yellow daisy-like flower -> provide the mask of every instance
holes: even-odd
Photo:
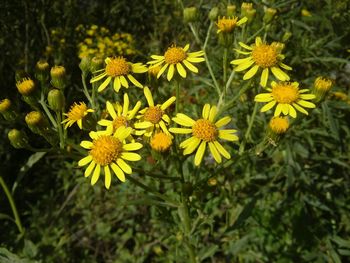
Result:
[[[173,133],[184,134],[192,134],[192,136],[181,143],[179,148],[184,148],[183,154],[186,155],[193,153],[197,149],[195,156],[194,162],[196,166],[200,165],[207,146],[208,144],[211,154],[217,163],[222,163],[222,156],[229,160],[232,157],[227,150],[221,145],[218,139],[221,139],[231,141],[237,141],[238,137],[234,134],[238,131],[231,129],[218,129],[228,124],[231,120],[231,118],[227,116],[215,121],[217,113],[217,107],[205,104],[202,111],[202,118],[197,120],[196,121],[184,114],[178,113],[172,120],[176,123],[185,127],[186,128],[170,128],[169,131]]]
[[[168,130],[166,126],[170,123],[170,119],[168,115],[164,112],[177,98],[174,96],[170,98],[162,104],[155,105],[152,95],[148,87],[144,87],[144,94],[148,103],[149,107],[147,107],[138,112],[141,114],[136,118],[140,119],[140,122],[134,124],[135,129],[141,129],[141,131],[136,131],[135,134],[140,135],[144,135],[147,137],[151,137],[155,129],[157,130],[161,129],[164,133],[169,134]]]
[[[105,79],[98,88],[98,92],[102,92],[109,84],[113,79],[113,87],[116,92],[120,92],[119,91],[121,87],[129,88],[128,80],[137,87],[143,88],[143,85],[135,79],[132,75],[132,73],[143,73],[148,71],[147,67],[141,63],[131,63],[127,61],[124,57],[120,57],[112,58],[109,57],[105,59],[106,68],[96,71],[99,72],[103,71],[101,74],[94,77],[90,80],[90,84],[91,83],[101,80],[105,78]]]
[[[150,145],[153,150],[160,152],[164,152],[168,150],[172,144],[172,136],[163,132],[158,132],[153,135],[150,141]]]
[[[233,16],[232,18],[228,17],[227,19],[224,15],[224,17],[218,19],[217,23],[216,24],[218,28],[217,32],[218,34],[222,32],[223,33],[231,33],[236,26],[240,26],[248,21],[247,17],[243,17],[242,19],[238,20],[238,17]]]
[[[259,68],[262,68],[262,72],[260,80],[260,86],[266,87],[269,76],[269,69],[277,79],[281,81],[287,81],[291,78],[283,71],[280,69],[282,68],[286,70],[292,70],[292,68],[281,62],[284,58],[284,55],[281,54],[281,43],[274,42],[270,45],[263,42],[260,37],[256,37],[255,44],[249,46],[241,42],[238,44],[249,51],[234,50],[240,54],[249,55],[248,57],[241,59],[236,59],[230,62],[234,65],[237,65],[234,70],[238,72],[251,68],[244,74],[243,79],[246,80],[252,78],[257,72]]]
[[[116,110],[112,103],[108,101],[106,103],[106,107],[109,114],[112,118],[114,120],[101,119],[98,123],[99,125],[104,126],[106,126],[108,130],[110,128],[114,133],[119,127],[123,126],[128,127],[131,125],[130,121],[134,118],[141,106],[141,102],[139,101],[137,102],[132,110],[129,110],[129,98],[127,94],[125,92],[124,97],[124,101],[122,106],[118,102],[116,105]]]
[[[307,101],[315,98],[315,94],[304,94],[310,90],[304,89],[299,90],[299,82],[281,82],[277,83],[273,81],[271,83],[272,88],[267,89],[271,93],[262,93],[255,96],[255,102],[269,102],[261,108],[261,112],[267,111],[273,108],[277,104],[274,114],[275,117],[280,116],[282,112],[284,116],[285,115],[289,115],[294,118],[296,118],[297,114],[296,110],[307,115],[309,113],[302,107],[309,108],[314,108],[316,107],[314,103]]]
[[[109,190],[111,183],[111,168],[120,181],[125,182],[125,174],[132,174],[132,168],[124,161],[138,161],[142,158],[139,154],[132,152],[142,148],[142,144],[135,142],[126,144],[125,139],[130,136],[132,129],[133,128],[121,126],[113,134],[112,131],[104,131],[90,132],[89,135],[93,141],[82,141],[80,145],[84,148],[89,150],[89,155],[81,159],[78,163],[79,166],[84,166],[89,164],[85,171],[84,176],[87,177],[92,174],[91,181],[91,185],[94,185],[98,180],[102,169],[104,170],[105,180],[105,187]]]
[[[189,43],[184,48],[180,47],[174,46],[169,47],[163,56],[156,55],[152,55],[151,58],[155,60],[148,62],[151,66],[151,68],[159,66],[162,66],[157,75],[158,79],[168,67],[167,78],[169,82],[174,76],[175,68],[181,77],[186,78],[187,74],[185,67],[189,70],[195,73],[198,73],[198,68],[191,63],[197,63],[205,61],[203,57],[204,53],[203,51],[191,52],[192,53],[187,52],[189,48]]]
[[[82,121],[85,116],[90,112],[94,112],[94,110],[92,109],[88,109],[85,103],[83,102],[76,103],[76,101],[70,108],[69,112],[63,114],[68,117],[66,119],[62,121],[62,124],[67,123],[65,124],[65,128],[66,130],[69,126],[70,127],[76,122],[80,129],[82,129]]]

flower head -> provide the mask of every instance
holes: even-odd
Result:
[[[111,102],[107,101],[106,104],[107,111],[112,118],[112,120],[103,119],[98,122],[99,125],[108,127],[106,129],[110,128],[114,133],[119,127],[123,126],[126,127],[130,127],[131,125],[130,121],[134,118],[141,106],[141,102],[139,101],[137,102],[132,110],[129,110],[129,98],[126,92],[124,95],[124,100],[123,105],[122,105],[118,103],[114,106]]]
[[[32,94],[35,90],[36,89],[35,84],[33,80],[29,78],[25,78],[20,81],[17,82],[16,85],[19,92],[21,94],[25,96],[28,96]]]
[[[163,132],[156,132],[152,137],[150,141],[151,148],[156,151],[160,152],[164,152],[168,150],[172,144],[172,136]]]
[[[269,110],[277,104],[274,114],[275,117],[282,115],[289,115],[295,119],[297,115],[296,110],[307,115],[309,113],[303,108],[315,108],[315,104],[306,100],[311,100],[315,98],[315,95],[311,94],[304,94],[310,90],[306,89],[299,89],[299,82],[281,82],[277,83],[273,81],[271,83],[272,88],[267,89],[271,93],[262,93],[255,96],[255,102],[269,102],[261,108],[261,113]]]
[[[318,76],[314,82],[314,85],[312,91],[312,93],[316,95],[315,101],[318,102],[322,101],[327,94],[331,88],[333,84],[333,81],[330,79],[325,77],[321,77],[321,75],[319,78]]]
[[[139,154],[131,152],[142,148],[142,144],[138,143],[126,143],[125,139],[131,135],[132,128],[123,126],[118,128],[114,133],[110,130],[104,131],[90,132],[89,135],[93,141],[82,141],[80,145],[84,148],[89,150],[89,154],[78,162],[79,167],[89,164],[84,173],[86,178],[92,174],[91,181],[91,185],[94,185],[98,180],[102,169],[104,170],[105,180],[105,187],[109,189],[111,182],[111,168],[120,181],[125,182],[125,174],[131,174],[133,169],[124,161],[137,161],[142,158]]]
[[[289,123],[287,117],[274,117],[270,120],[269,124],[269,128],[273,133],[277,134],[281,134],[285,133],[288,129],[289,127]]]
[[[66,119],[62,121],[62,124],[66,122],[65,127],[66,130],[69,126],[70,127],[76,122],[80,129],[82,129],[82,121],[85,116],[90,112],[94,112],[94,110],[92,109],[88,109],[85,103],[83,102],[76,103],[76,101],[70,108],[69,112],[63,114],[68,117]]]
[[[11,108],[12,103],[11,102],[8,98],[4,98],[6,99],[0,100],[0,112],[3,113],[7,111]]]
[[[257,72],[260,67],[262,70],[260,81],[260,85],[266,87],[269,76],[269,69],[277,79],[283,81],[287,81],[291,78],[283,71],[280,69],[282,68],[286,70],[291,70],[292,68],[288,66],[281,62],[284,58],[284,55],[281,54],[283,47],[280,43],[274,42],[270,44],[263,43],[260,37],[255,38],[255,44],[249,46],[239,41],[240,46],[250,51],[244,51],[236,50],[239,54],[249,55],[248,57],[241,59],[236,59],[230,62],[232,64],[237,65],[234,70],[238,72],[251,68],[244,74],[243,79],[246,80],[252,78]]]
[[[158,79],[168,67],[167,78],[169,82],[174,76],[175,68],[181,77],[186,78],[187,74],[185,67],[189,70],[195,73],[198,73],[198,68],[191,63],[197,63],[202,62],[206,59],[203,58],[204,53],[203,51],[191,52],[187,52],[189,48],[189,43],[184,48],[173,45],[167,49],[163,56],[155,55],[150,56],[153,60],[147,63],[151,65],[151,68],[161,66],[161,68],[157,75]]]
[[[141,130],[135,133],[138,135],[144,135],[147,137],[151,137],[155,129],[156,131],[161,129],[164,133],[169,134],[168,130],[166,126],[169,124],[170,120],[169,116],[164,112],[177,98],[174,96],[170,98],[162,104],[155,105],[152,95],[148,87],[144,87],[144,94],[149,106],[138,112],[141,114],[136,117],[141,121],[134,124],[136,129],[140,129]]]
[[[125,58],[120,56],[115,58],[106,58],[105,61],[106,67],[103,69],[95,72],[102,72],[102,73],[92,78],[89,83],[92,83],[100,80],[105,79],[98,88],[98,92],[103,91],[111,82],[113,79],[113,87],[115,92],[119,92],[121,87],[129,88],[128,80],[137,87],[142,88],[144,86],[133,77],[132,73],[143,73],[148,71],[147,67],[141,63],[132,63],[128,62]]]
[[[230,117],[226,116],[216,121],[217,110],[216,106],[210,106],[209,104],[205,104],[202,113],[202,118],[195,120],[182,113],[178,113],[172,120],[176,123],[185,127],[186,128],[170,128],[169,131],[173,133],[186,134],[192,134],[192,136],[181,143],[179,147],[184,148],[183,154],[186,155],[193,153],[197,149],[194,162],[197,167],[202,161],[207,144],[213,157],[217,163],[222,163],[222,156],[229,160],[232,157],[227,150],[221,145],[218,139],[221,139],[231,141],[237,141],[239,137],[235,136],[236,130],[232,129],[218,129],[226,125],[231,121]]]
[[[238,20],[238,17],[232,16],[234,17],[230,17],[226,18],[226,17],[219,18],[216,24],[218,28],[217,33],[231,33],[234,29],[236,26],[240,26],[245,23],[246,23],[248,19],[245,17],[241,18],[243,19]]]

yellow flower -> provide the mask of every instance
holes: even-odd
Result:
[[[91,83],[98,81],[104,78],[106,78],[98,88],[98,92],[103,91],[109,84],[113,79],[113,87],[116,92],[120,92],[119,91],[121,87],[129,88],[128,82],[126,78],[133,84],[139,88],[143,88],[143,85],[136,80],[130,73],[143,73],[148,71],[147,67],[141,63],[131,63],[127,61],[124,57],[119,57],[115,58],[106,58],[105,61],[106,65],[105,69],[99,70],[95,72],[102,72],[101,74],[91,79],[90,82]]]
[[[168,67],[167,78],[169,82],[173,78],[175,70],[175,66],[177,71],[181,77],[186,78],[187,74],[186,70],[184,66],[189,70],[195,73],[198,73],[198,68],[191,63],[198,63],[206,60],[202,57],[205,53],[203,51],[191,52],[192,53],[187,52],[189,48],[189,43],[184,48],[180,47],[173,46],[169,47],[163,56],[156,55],[152,55],[151,58],[155,60],[148,62],[153,67],[162,66],[160,70],[157,75],[158,79]]]
[[[25,78],[20,81],[17,82],[16,85],[19,92],[21,94],[25,96],[28,96],[32,94],[35,90],[36,89],[35,84],[33,80],[29,78]]]
[[[304,89],[299,90],[299,82],[281,82],[277,83],[273,81],[271,83],[272,88],[267,89],[271,93],[262,93],[255,96],[255,102],[269,102],[261,108],[261,112],[267,111],[273,108],[277,104],[274,114],[275,117],[280,116],[282,112],[284,116],[285,115],[289,115],[295,119],[297,115],[296,110],[307,115],[309,113],[302,107],[309,108],[315,108],[315,104],[306,100],[311,100],[315,98],[315,94],[304,94],[310,90]]]
[[[281,134],[285,133],[288,129],[289,127],[289,123],[287,117],[274,117],[270,120],[269,125],[269,127],[272,132],[277,134]]]
[[[150,141],[151,148],[156,151],[163,152],[167,151],[170,147],[172,144],[172,136],[163,132],[158,132],[153,135]]]
[[[62,124],[66,122],[65,127],[66,130],[69,126],[70,127],[76,122],[80,129],[82,129],[82,121],[85,116],[90,112],[94,112],[94,110],[92,109],[88,109],[85,103],[83,102],[76,103],[76,101],[70,108],[69,112],[63,114],[68,117],[66,119],[62,121]]]
[[[116,105],[116,110],[112,103],[108,101],[106,103],[106,107],[109,114],[112,118],[113,120],[102,119],[97,123],[102,126],[107,126],[107,128],[110,128],[114,133],[120,126],[128,127],[131,125],[130,121],[134,118],[141,106],[141,102],[139,100],[136,104],[132,110],[129,110],[129,98],[126,92],[124,95],[124,101],[122,106],[118,102]]]
[[[164,133],[169,134],[168,130],[166,126],[170,121],[169,115],[165,114],[165,110],[176,100],[176,97],[174,96],[170,98],[162,104],[155,105],[152,95],[148,87],[144,87],[144,94],[148,103],[149,107],[147,107],[138,112],[141,114],[136,118],[140,119],[140,122],[134,124],[136,129],[142,129],[134,134],[140,135],[144,135],[147,137],[151,137],[155,129],[157,130],[161,129]]]
[[[80,145],[84,148],[89,150],[89,154],[78,162],[79,167],[89,164],[85,171],[84,176],[87,177],[92,174],[91,181],[91,185],[94,185],[98,180],[102,169],[104,170],[105,178],[105,187],[109,189],[111,182],[111,168],[120,181],[125,182],[125,174],[132,174],[132,168],[124,161],[137,161],[142,158],[139,154],[131,152],[142,148],[142,144],[136,142],[126,144],[125,139],[131,134],[132,128],[123,126],[117,129],[114,133],[111,131],[104,131],[90,132],[89,135],[94,141],[82,141]]]
[[[238,20],[238,17],[233,16],[232,18],[228,17],[228,18],[225,17],[219,18],[216,24],[218,28],[217,33],[231,33],[236,26],[240,26],[248,21],[247,17],[243,17],[242,19]]]
[[[0,100],[0,112],[3,113],[9,110],[10,109],[12,104],[10,100],[6,98],[2,100]]]
[[[277,79],[283,81],[287,81],[291,78],[283,71],[280,69],[282,68],[286,70],[291,70],[292,68],[288,66],[281,62],[284,58],[284,55],[281,54],[281,44],[274,42],[270,45],[263,42],[259,36],[255,40],[255,44],[249,46],[241,42],[238,44],[249,51],[244,51],[236,50],[239,54],[249,55],[248,57],[241,59],[236,59],[230,62],[234,65],[237,65],[234,70],[238,72],[251,68],[244,74],[243,79],[246,80],[252,78],[257,72],[259,68],[262,68],[262,72],[260,81],[260,85],[264,87],[266,86],[269,76],[269,68]]]
[[[184,148],[183,154],[186,155],[193,153],[197,149],[195,156],[194,162],[196,166],[200,165],[207,146],[208,144],[211,154],[217,163],[222,163],[222,156],[229,160],[232,157],[227,150],[221,145],[218,139],[221,139],[231,141],[237,141],[238,137],[234,134],[237,131],[233,129],[218,129],[226,125],[231,121],[230,117],[226,116],[216,121],[217,110],[216,106],[210,106],[209,104],[205,104],[202,111],[202,118],[197,120],[196,121],[184,114],[178,113],[172,120],[176,123],[186,127],[184,128],[170,128],[169,131],[173,133],[186,134],[192,134],[192,136],[181,143],[179,148]]]

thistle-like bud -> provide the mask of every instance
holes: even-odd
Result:
[[[212,21],[216,21],[218,17],[219,13],[219,8],[217,7],[213,7],[210,11],[208,15],[209,19]]]
[[[184,8],[183,13],[183,18],[185,23],[188,23],[193,22],[197,20],[197,8],[195,7],[186,7],[188,8]]]
[[[64,89],[66,85],[66,69],[62,66],[55,66],[53,67],[52,67],[50,72],[51,78],[51,84],[56,88],[60,89]]]
[[[40,81],[44,81],[48,79],[49,75],[49,69],[50,67],[47,61],[45,60],[39,60],[36,64],[36,78]]]
[[[0,112],[3,116],[5,120],[10,121],[16,120],[17,114],[13,107],[12,102],[8,99],[6,98],[0,101]]]
[[[60,111],[64,109],[65,103],[65,99],[64,95],[62,91],[58,89],[53,89],[49,91],[47,99],[48,100],[48,104],[51,109],[55,111]]]
[[[226,15],[229,17],[235,16],[234,15],[236,11],[236,5],[228,5],[226,8]]]
[[[256,13],[256,9],[253,8],[253,4],[251,3],[249,3],[243,2],[241,6],[241,16],[243,17],[247,17],[248,19],[248,23],[252,22],[252,21],[254,18]]]
[[[26,148],[29,146],[28,139],[28,138],[25,132],[15,129],[13,129],[8,132],[8,138],[12,146],[17,149]]]
[[[91,59],[90,70],[91,73],[95,73],[98,70],[102,69],[104,66],[104,60],[100,57],[96,56]]]
[[[36,90],[36,86],[34,81],[32,79],[28,78],[24,78],[16,83],[17,88],[20,94],[21,94],[24,96],[29,96],[33,95]]]
[[[276,14],[277,12],[277,10],[273,8],[265,8],[264,11],[264,15],[263,20],[266,24],[270,23]]]
[[[314,84],[312,91],[312,92],[315,96],[316,97],[314,101],[317,102],[317,103],[322,101],[325,97],[331,88],[333,84],[333,82],[331,79],[324,77],[320,76],[315,79]]]
[[[88,56],[86,56],[82,58],[79,64],[79,68],[80,68],[83,74],[87,75],[89,73],[91,66],[91,58]]]

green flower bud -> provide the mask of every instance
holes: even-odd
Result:
[[[8,136],[9,139],[12,146],[17,149],[26,148],[29,146],[27,134],[26,136],[25,132],[17,130],[18,129],[13,129],[9,131]]]
[[[44,81],[48,79],[49,75],[49,69],[50,67],[47,61],[43,60],[39,60],[36,65],[36,78],[40,81]]]
[[[62,66],[56,66],[52,67],[50,72],[51,78],[51,83],[55,88],[64,89],[66,85],[66,69]]]
[[[317,102],[323,101],[325,97],[331,88],[333,84],[333,82],[331,79],[324,77],[320,76],[315,79],[314,84],[312,91],[312,95],[313,93],[316,97],[314,101]]]
[[[271,22],[277,12],[277,10],[273,8],[267,8],[263,10],[265,11],[264,15],[263,20],[266,24]]]
[[[210,11],[208,16],[211,21],[216,21],[218,17],[219,13],[219,8],[217,7],[213,7]]]
[[[25,121],[33,133],[39,134],[41,135],[46,133],[50,129],[48,123],[48,122],[40,112],[36,111],[32,111],[25,116]]]
[[[229,18],[230,17],[234,16],[236,9],[236,5],[228,5],[226,8],[226,14]]]
[[[292,35],[292,33],[288,31],[286,32],[285,32],[282,38],[282,42],[287,42],[290,38]]]
[[[91,59],[90,70],[90,72],[93,73],[98,70],[102,69],[104,66],[104,60],[100,57],[99,57],[96,56]]]
[[[63,93],[61,90],[57,89],[53,89],[49,91],[47,99],[50,108],[55,111],[60,111],[64,109],[65,102],[65,98]]]
[[[89,73],[91,66],[91,58],[88,56],[82,58],[79,64],[79,68],[80,68],[83,74],[87,75]]]
[[[183,18],[185,23],[188,23],[196,21],[197,17],[197,8],[195,7],[188,7],[183,10]]]
[[[247,17],[248,19],[247,23],[251,23],[254,18],[256,13],[256,9],[253,8],[253,4],[251,3],[249,3],[243,2],[241,6],[241,16],[243,17]]]

